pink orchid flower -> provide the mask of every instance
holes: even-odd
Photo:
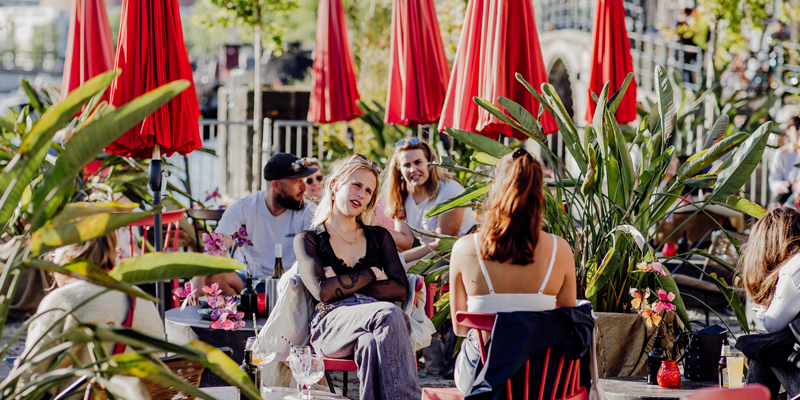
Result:
[[[662,311],[675,311],[676,307],[672,304],[664,301],[659,301],[654,304],[653,308],[653,312],[658,313]]]
[[[183,288],[179,288],[175,291],[179,298],[183,298],[184,299],[181,305],[181,311],[183,311],[187,305],[189,300],[196,290],[193,290],[191,281],[187,281]]]
[[[667,301],[672,302],[675,298],[675,294],[671,292],[667,293],[664,289],[660,288],[657,290],[657,294],[662,301]]]
[[[663,265],[659,262],[652,262],[650,266],[652,270],[658,273],[663,276],[669,276],[667,272],[664,270]]]
[[[204,245],[204,251],[208,253],[214,254],[215,256],[219,256],[228,250],[225,245],[223,241],[223,235],[218,233],[211,233],[210,235],[207,233],[203,233],[202,238]]]
[[[215,296],[220,295],[221,291],[219,288],[219,283],[215,283],[210,286],[205,286],[201,289],[208,295]]]

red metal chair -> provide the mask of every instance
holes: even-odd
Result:
[[[434,304],[435,295],[439,289],[438,283],[431,283],[426,286],[426,298],[425,313],[428,318],[432,318],[436,311]],[[449,284],[444,284],[442,287],[442,294],[449,292]]]
[[[715,388],[705,388],[687,396],[681,398],[681,400],[767,400],[771,399],[771,395],[770,391],[766,386],[759,384],[748,384],[747,387],[733,389],[725,388],[721,389]]]
[[[561,356],[556,373],[552,391],[549,396],[549,400],[556,400],[559,384],[563,382],[563,386],[559,400],[588,400],[587,388],[579,386],[580,376],[580,360],[569,361],[566,369],[563,368],[565,359]],[[496,314],[472,313],[459,311],[456,315],[457,324],[483,332],[491,332],[493,328]],[[462,400],[466,394],[460,392],[457,388],[422,388],[422,400]],[[512,396],[511,378],[505,384],[507,399],[529,399],[529,379],[525,379],[522,396]],[[541,382],[546,382],[551,349],[547,348],[545,355],[544,365]],[[483,341],[479,340],[481,356],[481,360],[484,364],[486,360],[486,351]],[[538,390],[538,400],[543,400],[545,385],[541,384]],[[530,360],[525,363],[525,376],[530,376]]]
[[[179,210],[162,212],[162,223],[168,225],[165,242],[163,248],[165,253],[169,247],[170,237],[173,226],[175,226],[175,232],[173,242],[173,252],[177,252],[178,239],[180,231],[179,224],[184,215],[184,209]],[[150,216],[145,219],[134,222],[128,225],[130,236],[131,256],[135,255],[135,242],[132,228],[135,226],[146,228],[154,226],[154,216]],[[173,296],[172,299],[172,308],[180,307],[180,300]],[[171,280],[172,289],[176,289],[180,286],[178,280]],[[142,245],[142,254],[146,253],[147,245]]]

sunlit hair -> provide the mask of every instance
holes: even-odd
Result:
[[[322,175],[322,165],[320,161],[316,158],[306,158],[307,161],[309,166],[313,166],[318,168],[319,171]]]
[[[402,175],[401,168],[398,161],[399,153],[403,151],[419,149],[423,151],[428,162],[439,162],[432,147],[426,142],[421,140],[416,144],[411,144],[411,140],[406,140],[404,144],[395,148],[390,159],[382,186],[385,202],[384,212],[386,216],[392,219],[405,217],[401,214],[405,200],[409,194],[407,183]],[[423,186],[428,194],[428,199],[431,201],[435,200],[438,196],[442,181],[446,179],[455,179],[452,174],[442,168],[430,166],[428,166],[429,177]]]
[[[337,190],[343,186],[357,170],[364,169],[372,172],[376,180],[376,186],[369,203],[364,209],[355,219],[366,225],[371,225],[374,217],[374,210],[380,190],[379,179],[379,170],[373,166],[371,161],[358,157],[354,157],[349,160],[336,166],[331,173],[323,181],[323,193],[314,215],[311,226],[314,227],[321,225],[329,219],[333,211],[334,199],[333,192]]]
[[[63,265],[72,260],[83,259],[90,261],[99,267],[107,271],[115,267],[118,255],[117,248],[117,236],[116,232],[112,232],[107,235],[92,239],[82,243],[65,246],[57,250],[57,255],[59,264]]]
[[[543,180],[543,169],[541,163],[526,151],[520,149],[503,157],[497,165],[496,176],[491,190],[483,206],[483,220],[480,241],[480,254],[482,258],[503,263],[510,259],[512,264],[527,265],[533,262],[535,249],[538,241],[544,205]]]
[[[745,288],[748,294],[754,303],[768,307],[774,296],[779,272],[785,263],[800,251],[800,212],[792,208],[782,207],[771,211],[757,221],[753,227],[739,263],[739,268],[744,278]]]

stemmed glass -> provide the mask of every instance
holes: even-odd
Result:
[[[304,379],[303,383],[307,390],[307,394],[302,398],[307,399],[311,399],[315,398],[311,395],[311,386],[312,386],[323,378],[325,372],[324,363],[322,356],[316,354],[312,354],[307,366],[308,374],[304,375]]]
[[[268,387],[264,386],[263,382],[264,376],[263,371],[263,367],[275,359],[277,344],[275,337],[270,335],[259,335],[256,340],[251,349],[252,351],[253,363],[258,364],[262,369],[262,373],[261,392],[273,392]]]
[[[311,366],[322,363],[321,357],[312,355],[310,347],[306,346],[298,348],[293,348],[288,359],[290,368],[292,372],[293,377],[301,388],[299,393],[287,396],[283,399],[290,400],[306,400],[310,399],[310,391],[308,397],[302,393],[302,388],[312,382],[312,378],[315,374],[316,369]],[[314,360],[318,357],[318,361]],[[323,368],[323,375],[324,373],[324,365]],[[318,381],[321,377],[316,379]]]

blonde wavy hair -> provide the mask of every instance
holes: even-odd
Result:
[[[402,175],[401,168],[398,161],[400,152],[408,150],[422,150],[428,162],[439,163],[436,154],[432,147],[426,142],[421,140],[416,144],[411,144],[411,140],[406,140],[402,146],[398,146],[394,149],[387,169],[385,174],[386,176],[382,185],[382,190],[385,194],[384,198],[385,202],[384,212],[387,217],[393,219],[402,219],[406,217],[403,208],[406,199],[409,194],[408,187]],[[428,167],[429,175],[428,179],[423,186],[428,194],[428,198],[431,202],[436,199],[439,193],[441,182],[447,179],[455,180],[454,176],[442,168],[430,166]]]
[[[378,197],[380,193],[380,185],[377,184],[380,180],[380,169],[375,163],[364,156],[357,154],[345,162],[335,167],[331,174],[326,177],[323,182],[323,193],[314,215],[311,226],[314,227],[319,226],[329,219],[333,211],[334,199],[333,193],[341,187],[357,171],[363,169],[372,172],[376,179],[376,187],[369,202],[363,211],[355,219],[365,225],[371,225],[374,217],[374,211]]]

